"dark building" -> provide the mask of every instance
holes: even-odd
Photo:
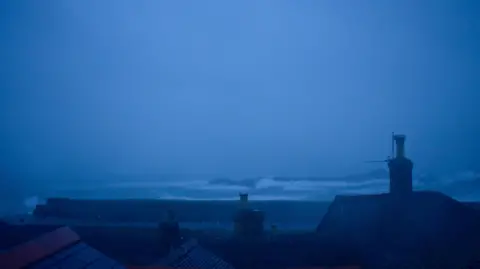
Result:
[[[405,143],[406,135],[394,135],[393,138],[395,142],[396,146],[396,154],[395,158],[388,160],[388,164],[390,179],[390,194],[400,197],[406,196],[413,192],[413,188],[412,181],[413,162],[405,156]]]
[[[233,219],[235,227],[235,236],[242,238],[257,237],[262,235],[264,231],[264,215],[263,211],[258,210],[250,208],[248,204],[248,194],[240,194],[240,204],[238,209]]]
[[[159,236],[160,254],[168,254],[172,248],[177,247],[181,244],[181,236],[179,224],[177,220],[173,211],[169,210],[167,213],[166,219],[160,223],[158,229]]]
[[[347,196],[337,195],[317,228],[318,234],[322,241],[333,246],[338,245],[338,253],[348,253],[353,257],[359,257],[360,262],[368,268],[478,268],[467,266],[477,260],[480,243],[480,234],[477,229],[480,225],[480,216],[477,211],[439,192],[423,191],[413,191],[412,184],[412,175],[413,165],[412,161],[405,157],[405,135],[394,135],[393,140],[396,145],[396,154],[395,158],[387,160],[390,176],[390,192],[383,194]]]

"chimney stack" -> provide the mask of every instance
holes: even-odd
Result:
[[[390,176],[390,193],[400,198],[404,198],[408,196],[413,190],[412,178],[413,162],[405,156],[405,145],[406,135],[394,135],[393,139],[396,145],[396,157],[388,161],[389,172]]]
[[[248,193],[241,193],[239,194],[240,200],[240,205],[243,207],[247,207],[248,201]]]
[[[394,139],[396,144],[396,158],[404,158],[405,156],[405,144],[406,136],[404,135],[394,135]]]

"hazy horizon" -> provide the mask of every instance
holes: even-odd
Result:
[[[57,2],[9,0],[0,3],[0,56],[2,60],[0,76],[0,171],[1,189],[24,189],[29,185],[48,181],[47,174],[67,184],[80,185],[90,175],[106,173],[125,174],[207,174],[242,178],[254,176],[341,176],[366,172],[385,166],[364,162],[383,159],[390,154],[390,135],[391,131],[407,134],[406,154],[415,162],[415,174],[434,174],[439,185],[442,178],[468,172],[476,175],[480,170],[479,151],[480,123],[478,119],[480,94],[480,5],[478,1],[429,0],[385,1],[220,1],[84,1],[66,0]],[[471,186],[463,185],[461,193],[468,192]],[[338,190],[327,186],[330,195]]]

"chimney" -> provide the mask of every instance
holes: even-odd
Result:
[[[389,172],[390,176],[390,193],[402,199],[408,196],[413,190],[412,178],[413,162],[405,157],[405,145],[406,135],[394,135],[393,139],[396,145],[396,157],[388,161]]]
[[[239,194],[240,200],[240,204],[242,207],[246,207],[248,203],[248,193],[241,193]]]
[[[404,135],[395,135],[394,138],[396,145],[396,158],[404,158],[405,156],[405,142],[406,136]]]

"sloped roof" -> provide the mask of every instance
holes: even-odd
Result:
[[[0,226],[0,249],[5,250],[9,250],[16,246],[20,245],[40,236],[46,234],[55,230],[63,226],[57,225],[12,225],[8,224],[4,226]]]
[[[27,242],[16,246],[1,254],[0,257],[0,265],[4,268],[21,268],[32,263],[55,253],[66,247],[79,241],[78,235],[65,226],[52,232],[45,234]]]
[[[385,268],[392,265],[405,264],[411,266],[434,268],[460,268],[471,259],[475,258],[475,250],[480,247],[480,233],[478,229],[480,222],[480,216],[477,211],[441,193],[428,191],[414,192],[401,200],[388,194],[378,195],[346,196],[338,196],[330,206],[329,210],[319,225],[317,230],[323,242],[343,242],[339,251],[349,251],[361,257],[362,261],[371,266],[381,266]]]
[[[55,269],[59,268],[78,269],[101,269],[105,268],[114,269],[120,269],[125,268],[120,264],[80,241],[80,237],[73,231],[67,227],[63,227],[51,232],[43,235],[20,245],[16,246],[5,252],[0,254],[0,267],[3,269],[18,269],[22,268],[39,269]]]
[[[192,239],[184,243],[181,247],[177,249],[172,251],[164,260],[160,262],[160,265],[170,268],[193,269],[234,269],[233,266],[226,262],[222,259],[210,251],[200,246],[196,240]]]

